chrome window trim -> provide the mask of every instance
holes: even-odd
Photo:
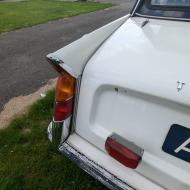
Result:
[[[139,5],[139,4],[141,1],[142,0],[138,0],[136,4],[131,13],[131,17],[132,16],[134,15],[136,10]]]
[[[136,15],[140,17],[146,18],[159,19],[169,20],[180,21],[190,21],[190,19],[188,19],[182,18],[184,19],[179,18],[167,17],[162,17],[156,16],[144,15],[139,13],[135,13],[134,16]]]

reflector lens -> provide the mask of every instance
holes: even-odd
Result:
[[[75,88],[75,78],[74,78],[66,72],[62,72],[57,81],[55,97],[56,101],[64,101],[74,96]]]
[[[122,144],[116,141],[116,139],[112,139],[111,137],[108,137],[105,144],[105,148],[110,156],[112,157],[124,165],[130,168],[135,169],[138,165],[141,160],[141,156],[140,156]]]
[[[72,112],[73,104],[73,98],[72,98],[68,100],[63,102],[55,102],[54,109],[54,121],[62,121],[66,119],[70,116],[71,116]]]

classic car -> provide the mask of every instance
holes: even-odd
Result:
[[[86,35],[74,42],[48,55],[47,59],[58,72],[59,76],[56,86],[54,110],[53,119],[48,128],[48,137],[57,149],[72,160],[88,173],[100,181],[110,189],[129,190],[137,189],[142,190],[190,190],[190,184],[190,68],[190,0],[138,0],[130,14],[120,18]]]

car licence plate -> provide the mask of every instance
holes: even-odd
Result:
[[[183,126],[177,124],[173,124],[170,129],[168,133],[164,143],[162,147],[162,149],[163,151],[172,155],[185,161],[190,162],[190,129]]]

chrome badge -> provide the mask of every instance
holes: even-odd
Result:
[[[178,92],[182,90],[184,85],[186,84],[183,82],[177,81],[177,90]]]

